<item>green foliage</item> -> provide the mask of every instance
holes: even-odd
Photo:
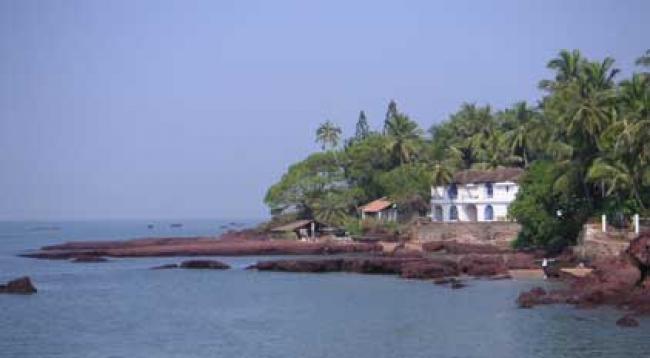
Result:
[[[587,203],[576,197],[555,191],[553,186],[561,168],[549,161],[538,161],[533,163],[520,182],[520,188],[516,201],[511,204],[508,214],[523,226],[515,243],[516,247],[541,247],[556,251],[569,244],[573,244],[576,237],[591,210]]]
[[[359,117],[357,123],[355,127],[355,135],[354,139],[357,140],[363,140],[367,138],[370,134],[370,128],[364,111],[359,112]]]
[[[344,189],[345,185],[343,173],[341,169],[338,165],[334,153],[330,152],[312,154],[303,161],[291,166],[288,171],[279,182],[273,185],[267,192],[265,199],[265,203],[275,212],[283,212],[286,210],[294,210],[304,214],[299,217],[309,217],[312,213],[311,205],[328,191]]]
[[[360,219],[353,217],[348,217],[345,222],[344,225],[345,230],[351,235],[353,236],[357,236],[363,234],[363,229],[362,224]]]
[[[397,203],[402,212],[412,212],[425,214],[428,210],[430,193],[432,181],[432,172],[429,167],[423,164],[404,164],[390,171],[383,173],[378,177],[378,181],[384,193]]]
[[[385,195],[397,202],[401,214],[421,214],[429,209],[430,186],[449,184],[454,172],[461,169],[518,166],[528,169],[520,193],[511,207],[511,213],[523,226],[517,245],[542,247],[553,250],[573,242],[581,225],[591,216],[602,213],[614,215],[649,212],[650,203],[650,74],[646,72],[634,74],[620,82],[615,81],[619,73],[612,58],[592,62],[577,50],[563,50],[546,65],[555,72],[552,78],[539,82],[545,94],[535,107],[521,101],[508,108],[495,111],[488,105],[464,104],[445,121],[431,126],[426,138],[416,122],[398,110],[397,104],[390,100],[381,131],[372,131],[364,112],[360,111],[354,136],[345,140],[345,146],[339,150],[341,129],[328,120],[317,129],[317,140],[327,152],[312,154],[302,162],[292,165],[280,181],[270,188],[265,199],[274,214],[292,212],[297,217],[314,217],[334,225],[344,225],[359,232],[353,223],[358,206]],[[648,66],[649,51],[636,62],[641,66]]]

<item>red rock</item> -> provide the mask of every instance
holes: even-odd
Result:
[[[394,257],[413,258],[422,258],[422,252],[416,250],[403,248],[398,248],[390,255]]]
[[[511,250],[499,247],[495,245],[487,244],[479,244],[461,243],[454,241],[444,241],[444,247],[445,251],[450,254],[497,254],[511,252]]]
[[[84,242],[70,243],[45,247],[38,251],[20,255],[26,257],[52,259],[64,259],[82,256],[132,257],[196,256],[234,256],[257,255],[314,255],[371,252],[381,252],[381,246],[377,244],[350,242],[306,242],[290,240],[251,240],[237,239],[231,236],[228,240],[223,241],[205,237],[187,238],[140,239],[112,242]]]
[[[646,268],[650,267],[650,233],[642,233],[642,234],[630,242],[630,244],[627,250],[627,253],[638,262],[639,265]]]
[[[306,259],[304,260],[282,260],[264,261],[256,263],[254,266],[250,267],[261,271],[273,271],[296,272],[309,272],[313,273],[324,272],[334,272],[342,270],[342,259],[326,259],[314,260]]]
[[[433,241],[431,242],[426,242],[422,244],[422,247],[423,251],[428,252],[435,252],[440,251],[444,249],[444,243],[440,241]]]
[[[404,278],[415,279],[424,279],[439,278],[459,275],[460,273],[458,266],[456,263],[450,260],[439,259],[437,260],[426,260],[406,263],[402,265],[401,273],[400,276]]]
[[[503,259],[500,255],[473,255],[467,255],[461,258],[459,264],[461,271],[466,274],[479,277],[482,276],[493,276],[501,274],[506,274],[508,270]]]
[[[534,254],[522,253],[515,253],[509,254],[504,255],[505,263],[508,269],[535,269],[539,268],[539,264],[534,260],[536,260]]]
[[[9,281],[8,283],[0,286],[0,293],[21,294],[32,294],[37,292],[37,289],[33,285],[29,277],[25,276],[20,278]]]
[[[402,272],[402,268],[405,263],[421,261],[423,259],[403,258],[351,258],[342,260],[341,270],[347,272],[351,272],[367,274],[399,274]]]

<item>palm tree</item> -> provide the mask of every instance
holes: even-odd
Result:
[[[506,120],[512,120],[514,128],[505,133],[504,143],[512,155],[519,156],[524,167],[528,167],[532,150],[544,135],[542,127],[539,123],[537,113],[529,108],[526,102],[520,102],[515,104],[514,108],[505,112]]]
[[[328,147],[331,149],[336,148],[339,142],[342,132],[341,128],[333,124],[331,121],[327,120],[326,122],[320,125],[316,132],[316,142],[320,143],[324,151]]]
[[[440,162],[438,162],[433,165],[432,172],[432,186],[443,186],[452,182],[453,176],[452,170],[450,166]]]
[[[421,139],[422,131],[415,122],[409,119],[408,116],[398,113],[391,118],[386,124],[386,134],[388,138],[388,149],[398,158],[400,165],[411,162],[416,152],[418,144]]]
[[[588,144],[587,150],[591,150],[598,137],[609,124],[613,113],[617,93],[613,90],[614,84],[614,78],[620,70],[613,68],[614,59],[607,58],[600,62],[591,62],[583,61],[582,69],[577,79],[557,93],[560,107],[559,120],[567,130],[568,135]]]
[[[645,54],[638,58],[635,63],[638,65],[648,67],[650,67],[650,49],[649,49],[647,50],[646,50]]]
[[[642,176],[647,169],[631,167],[622,160],[612,159],[611,158],[596,158],[589,169],[587,176],[587,180],[604,184],[603,195],[608,197],[613,193],[618,192],[620,196],[624,196],[626,193],[635,200],[641,209],[646,209],[640,195],[640,189],[642,181]]]
[[[329,191],[310,202],[310,208],[315,219],[326,224],[334,226],[339,226],[343,225],[347,217],[347,213],[350,207],[350,203],[344,195],[331,191]]]
[[[568,83],[578,78],[585,60],[582,56],[579,50],[575,49],[573,51],[563,50],[559,52],[558,57],[553,59],[548,62],[547,67],[548,68],[556,71],[556,75],[554,80],[544,80],[539,83],[539,87],[542,89],[553,90],[560,86]]]

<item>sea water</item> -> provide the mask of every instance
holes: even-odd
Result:
[[[613,309],[578,310],[567,306],[537,307],[531,310],[517,309],[515,300],[519,292],[546,282],[513,280],[497,281],[467,280],[468,288],[454,290],[425,281],[410,281],[391,276],[336,273],[308,274],[246,271],[245,267],[262,257],[217,258],[233,266],[232,270],[149,270],[151,266],[181,262],[184,257],[115,259],[102,263],[73,263],[63,260],[41,260],[18,257],[19,253],[45,245],[74,240],[100,240],[158,236],[216,235],[223,230],[241,225],[221,220],[177,220],[173,221],[98,221],[47,223],[15,222],[0,223],[0,282],[28,274],[39,290],[34,296],[0,295],[0,357],[159,357],[337,357],[374,358],[387,357],[650,357],[650,321],[642,319],[639,329],[619,328],[614,322],[623,314]],[[176,222],[184,223],[179,229],[169,227]]]

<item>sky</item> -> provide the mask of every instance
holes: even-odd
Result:
[[[464,101],[491,105],[498,110],[519,100],[535,101],[541,97],[537,82],[552,75],[544,65],[562,49],[579,49],[592,60],[613,56],[624,77],[634,70],[633,60],[650,47],[650,1],[568,1],[558,0],[520,1],[355,1],[333,0],[314,1],[82,0],[0,0],[0,220],[24,220],[186,218],[263,218],[269,214],[262,200],[267,188],[280,178],[290,164],[319,149],[313,138],[318,125],[328,119],[343,127],[344,135],[351,135],[360,110],[365,110],[373,128],[380,128],[388,101],[393,98],[400,108],[425,129],[448,118]]]

